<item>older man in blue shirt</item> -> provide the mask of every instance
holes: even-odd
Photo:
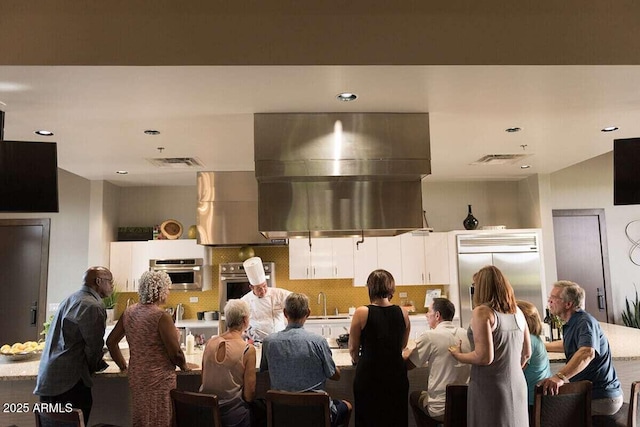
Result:
[[[113,292],[113,275],[106,267],[91,267],[85,272],[81,289],[74,293],[61,303],[53,319],[46,341],[41,360],[34,394],[39,395],[41,402],[61,404],[61,410],[66,410],[69,406],[82,410],[85,422],[87,425],[92,405],[91,388],[92,384],[91,374],[104,370],[109,366],[103,359],[104,336],[106,324],[106,313],[102,299]]]
[[[613,415],[620,409],[623,403],[623,392],[613,364],[609,343],[598,322],[595,318],[584,310],[585,293],[584,289],[574,282],[562,280],[555,283],[549,297],[548,302],[550,313],[559,316],[565,323],[563,330],[563,340],[545,344],[548,352],[564,352],[568,361],[555,375],[540,382],[545,394],[557,394],[559,387],[570,380],[574,381],[589,380],[593,383],[591,410],[593,415]]]
[[[271,388],[291,392],[322,391],[325,387],[326,379],[339,380],[341,372],[332,359],[332,354],[326,339],[319,335],[305,330],[303,326],[310,313],[308,297],[304,294],[292,293],[285,300],[284,316],[287,320],[287,326],[284,331],[271,334],[264,339],[262,348],[261,371],[269,370]],[[338,426],[344,423],[350,403],[340,400],[330,400],[331,426]]]

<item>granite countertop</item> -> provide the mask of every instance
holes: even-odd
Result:
[[[37,376],[40,360],[39,356],[34,359],[14,362],[8,362],[3,359],[0,362],[0,381],[15,380],[34,380]],[[186,355],[187,362],[198,366],[190,371],[182,371],[176,368],[178,375],[201,375],[202,352],[202,348],[196,347],[193,355]],[[344,367],[352,367],[351,358],[347,349],[332,349],[334,360],[337,366]],[[95,375],[103,377],[126,377],[127,373],[121,371],[106,353],[105,360],[110,367]],[[256,369],[259,368],[261,353],[261,346],[256,346]],[[126,360],[129,357],[128,348],[121,348]]]
[[[621,325],[600,323],[602,329],[609,342],[612,355],[614,360],[640,360],[640,329],[626,327]],[[565,353],[549,353],[550,362],[565,362],[566,358]]]
[[[609,340],[614,360],[640,360],[640,330],[619,325],[609,324],[601,324],[602,329]],[[10,362],[0,356],[0,381],[13,380],[35,380],[40,362],[39,356],[29,360]],[[332,353],[336,365],[342,368],[352,368],[351,358],[347,349],[332,348]],[[194,354],[186,356],[188,362],[199,367],[188,372],[178,371],[178,375],[199,375],[202,359],[202,349],[196,348]],[[121,372],[115,363],[106,354],[106,359],[109,366],[106,370],[96,375],[108,377],[125,377],[127,372]],[[552,362],[564,362],[566,356],[562,353],[548,353]],[[256,369],[260,366],[261,347],[257,345]],[[128,358],[128,348],[122,344],[124,357]],[[337,346],[329,340],[331,348]],[[410,340],[410,346],[414,341]]]

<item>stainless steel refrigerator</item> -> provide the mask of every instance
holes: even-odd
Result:
[[[491,233],[481,232],[473,234],[458,234],[456,238],[458,257],[458,275],[460,294],[460,319],[463,327],[468,327],[471,319],[472,303],[472,291],[471,287],[473,274],[486,265],[495,265],[503,272],[513,287],[517,299],[526,300],[535,304],[542,317],[544,317],[545,297],[545,288],[540,246],[541,236],[540,232],[536,230],[528,231]]]

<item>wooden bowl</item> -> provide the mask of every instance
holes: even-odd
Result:
[[[172,240],[179,239],[183,232],[183,227],[181,223],[176,220],[170,219],[163,222],[160,227],[160,231],[167,239]]]

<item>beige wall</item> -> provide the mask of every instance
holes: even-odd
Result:
[[[158,225],[168,219],[174,219],[182,223],[185,235],[190,225],[196,225],[197,191],[197,186],[152,187],[126,187],[120,188],[120,193],[118,217],[118,227],[150,226]]]
[[[82,274],[88,267],[90,207],[90,182],[85,179],[58,168],[59,204],[59,213],[41,213],[0,214],[0,218],[51,218],[47,303],[59,302],[69,294],[80,287]]]
[[[467,215],[467,205],[471,204],[474,216],[479,220],[479,227],[490,225],[504,225],[508,228],[520,228],[525,227],[519,215],[518,200],[518,181],[484,181],[474,182],[470,181],[458,182],[430,182],[428,176],[423,182],[422,190],[423,194],[423,205],[430,226],[436,231],[447,231],[464,229],[462,223]]]
[[[631,262],[628,255],[631,244],[625,234],[625,227],[629,222],[640,219],[640,206],[613,206],[613,154],[610,152],[557,172],[551,175],[551,209],[580,209],[603,208],[605,213],[610,269],[610,274],[612,285],[614,312],[616,323],[622,323],[621,314],[624,309],[625,297],[634,298],[635,292],[634,285],[640,285],[640,267]],[[640,235],[635,237],[640,240]]]

